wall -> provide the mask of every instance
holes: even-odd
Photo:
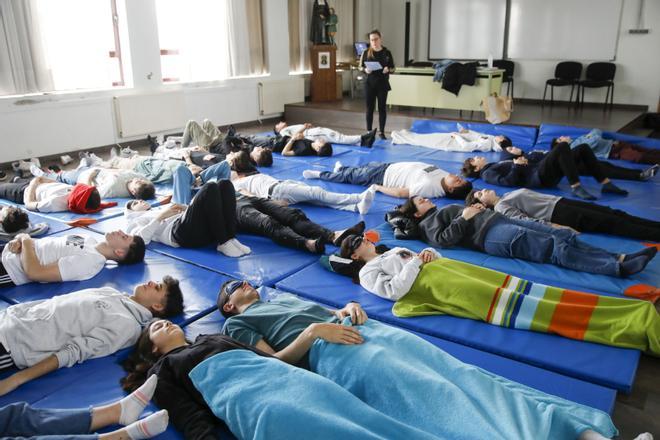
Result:
[[[623,104],[648,105],[651,112],[656,110],[660,96],[660,16],[660,1],[645,1],[644,26],[650,29],[650,33],[643,35],[628,34],[628,30],[636,26],[639,0],[623,0],[623,11],[617,52],[614,103]],[[378,27],[383,32],[384,44],[391,50],[398,65],[403,64],[404,48],[404,32],[405,2],[401,0],[358,0],[357,16],[357,29],[363,33],[374,27]],[[557,61],[514,60],[516,64],[515,79],[515,97],[541,100],[546,79],[552,78]],[[410,57],[419,60],[426,60],[428,55],[428,18],[429,0],[411,0],[411,38]],[[606,89],[595,89],[586,91],[585,101],[603,102]],[[568,99],[570,88],[555,88],[555,99]],[[590,62],[582,60],[584,67]]]
[[[126,10],[120,13],[126,24],[126,36],[130,42],[130,51],[126,50],[128,45],[122,41],[125,59],[130,59],[127,77],[132,79],[133,87],[120,90],[111,90],[48,94],[18,98],[0,98],[0,134],[3,146],[0,150],[0,163],[35,156],[42,156],[123,142],[117,135],[111,97],[120,94],[136,94],[161,90],[180,89],[184,91],[187,118],[194,119],[209,118],[219,125],[244,122],[259,119],[257,84],[264,77],[239,78],[205,84],[163,85],[160,79],[160,62],[154,0],[126,1]],[[289,61],[287,23],[287,0],[264,0],[262,3],[267,62],[269,73],[268,78],[277,79],[289,78]]]

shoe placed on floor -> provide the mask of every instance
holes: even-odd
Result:
[[[80,160],[85,159],[89,159],[89,156],[90,158],[89,152],[85,151],[80,151],[78,154],[78,156]]]
[[[45,174],[43,170],[35,165],[36,164],[31,164],[30,171],[32,175],[32,176],[39,177],[43,176]]]
[[[230,125],[227,130],[227,136],[230,137],[231,137],[235,136],[236,132],[236,128],[232,125]]]
[[[152,154],[155,153],[155,152],[159,145],[154,138],[149,135],[147,137],[147,144]]]
[[[110,158],[112,159],[116,158],[119,154],[117,147],[113,146],[110,150]]]
[[[40,158],[31,158],[29,162],[39,168],[41,168],[41,163],[39,159]]]
[[[336,161],[333,170],[333,172],[337,173],[338,172],[343,168],[343,164],[339,161]]]
[[[124,158],[129,158],[133,156],[138,154],[138,151],[133,150],[129,147],[125,147],[120,150],[120,156]]]
[[[359,145],[366,147],[371,148],[376,138],[376,130],[374,129],[361,136],[361,144]]]
[[[7,175],[4,171],[0,170],[0,181],[4,181],[7,180],[8,176]]]
[[[317,170],[304,170],[302,174],[304,179],[319,179],[321,174],[321,171]]]
[[[62,155],[61,157],[60,155],[60,160],[63,165],[67,165],[73,162],[73,158],[69,155]]]
[[[659,166],[658,164],[657,164],[641,172],[640,175],[641,180],[647,181],[654,177],[657,173]]]
[[[379,137],[382,140],[387,140],[387,137],[384,132],[380,132]]]
[[[628,191],[624,190],[625,189],[620,188],[610,181],[602,185],[601,190],[602,193],[610,193],[623,196],[627,196],[628,195]]]
[[[101,158],[94,153],[90,153],[89,156],[90,160],[91,159],[93,166],[101,164],[103,161]]]
[[[347,237],[351,235],[362,235],[366,227],[365,221],[361,221],[353,226],[342,231],[340,235],[333,241],[333,245],[338,247],[341,246],[342,241]]]
[[[591,194],[587,191],[580,185],[579,186],[572,188],[572,193],[577,197],[586,200],[596,200],[596,197]]]

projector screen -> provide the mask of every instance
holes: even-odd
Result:
[[[429,36],[429,59],[434,60],[446,58],[457,59],[486,59],[490,53],[495,59],[502,58],[503,52],[506,12],[506,0],[430,0]]]
[[[559,60],[613,60],[615,56],[622,8],[622,0],[511,0],[508,41],[508,58],[514,59]]]

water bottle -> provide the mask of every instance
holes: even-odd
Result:
[[[492,53],[489,53],[488,60],[487,68],[491,69],[493,68],[493,57]]]

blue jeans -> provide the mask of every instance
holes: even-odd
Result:
[[[47,440],[98,440],[98,435],[89,433],[91,422],[91,409],[40,409],[34,408],[24,402],[18,402],[0,408],[0,437],[28,437]]]
[[[173,202],[175,203],[188,205],[192,199],[192,187],[195,181],[195,178],[190,170],[183,165],[176,168],[173,173]],[[210,181],[216,181],[225,179],[229,179],[231,171],[229,162],[223,161],[209,167],[201,172],[200,176],[203,184]]]
[[[79,175],[83,172],[89,169],[92,166],[86,158],[81,159],[80,164],[76,169],[68,171],[62,171],[59,173],[50,172],[44,174],[44,177],[49,178],[58,182],[67,184],[72,185],[76,185]]]
[[[548,263],[578,271],[614,276],[619,276],[619,264],[617,255],[581,242],[573,231],[566,229],[558,229],[537,222],[513,219],[498,219],[489,229],[484,240],[484,249],[487,254],[510,258],[517,258],[540,263]]]
[[[336,172],[331,172],[327,171],[321,172],[320,179],[322,180],[340,183],[348,183],[363,186],[369,186],[373,184],[383,185],[385,171],[390,165],[389,163],[369,162],[368,164],[356,167],[348,166],[344,166]]]

